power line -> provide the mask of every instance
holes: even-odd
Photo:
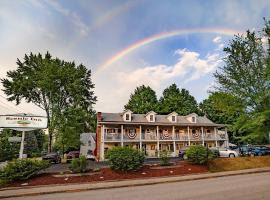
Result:
[[[17,105],[11,102],[6,100],[6,99],[4,96],[0,95],[0,97],[2,97],[4,99],[8,102],[14,105],[15,109],[20,112],[25,113],[29,112],[21,108]],[[11,105],[9,105],[4,102],[3,103],[0,99],[0,103],[1,102],[6,105],[9,106]]]
[[[6,106],[10,107],[12,109],[16,110],[18,112],[23,112],[21,109],[17,108],[12,108],[11,106],[4,102],[0,100],[0,103],[4,104]]]
[[[14,113],[18,112],[10,109],[10,108],[3,105],[2,106],[0,101],[0,108],[2,108],[8,111],[9,112],[11,112],[11,114]]]

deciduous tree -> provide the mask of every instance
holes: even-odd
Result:
[[[91,79],[91,71],[81,64],[76,66],[74,62],[67,62],[53,57],[47,52],[44,57],[40,54],[34,55],[36,54],[25,55],[23,61],[19,60],[17,62],[18,68],[15,70],[7,72],[7,78],[1,80],[4,87],[3,90],[8,97],[8,101],[16,101],[17,105],[23,99],[36,105],[45,111],[48,118],[49,140],[49,151],[51,151],[52,145],[52,138],[57,128],[58,121],[66,108],[75,105],[90,113],[93,113],[93,105],[96,101],[96,97],[93,92],[94,86]]]

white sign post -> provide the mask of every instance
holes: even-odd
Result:
[[[38,116],[23,114],[18,114],[14,115],[0,115],[0,128],[7,128],[19,131],[22,131],[22,135],[20,149],[19,158],[23,158],[24,144],[25,133],[26,131],[30,131],[38,129],[46,129],[47,127],[48,120],[47,117],[42,116]]]

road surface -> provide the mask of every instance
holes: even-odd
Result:
[[[108,199],[113,200],[113,199],[120,200],[168,200],[178,200],[182,199],[189,200],[226,200],[230,199],[259,200],[263,199],[268,200],[270,199],[270,172],[264,173],[245,175],[241,175],[226,177],[215,178],[183,182],[168,183],[153,185],[132,187],[89,191],[69,193],[63,193],[26,197],[14,198],[12,199],[19,200],[77,200],[75,199],[84,200],[104,200]]]

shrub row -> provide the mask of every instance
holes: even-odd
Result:
[[[8,162],[8,164],[0,170],[0,183],[4,184],[5,183],[18,180],[26,180],[35,175],[41,170],[49,167],[50,165],[51,164],[47,161],[43,161],[30,159],[19,159],[12,161]]]

